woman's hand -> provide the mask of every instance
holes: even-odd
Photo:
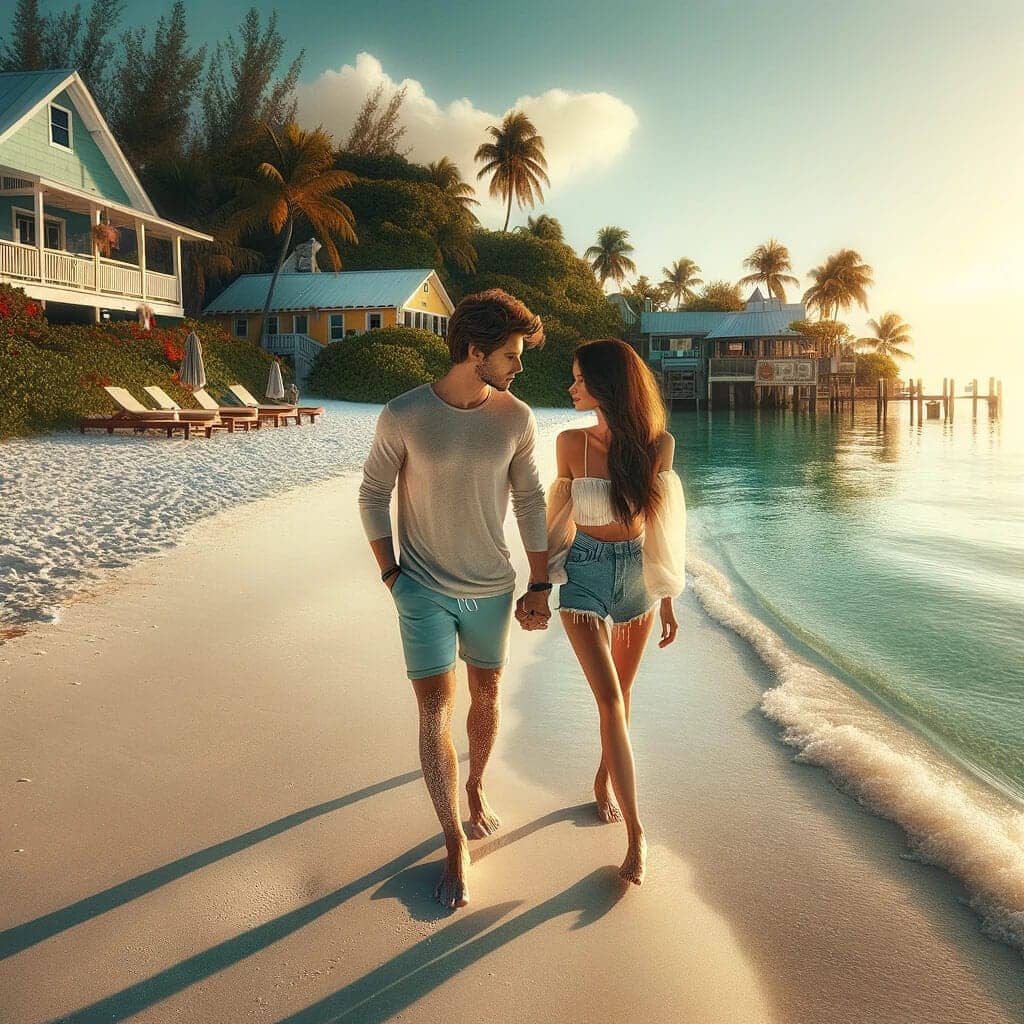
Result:
[[[658,644],[659,648],[664,648],[675,640],[678,628],[672,597],[666,597],[661,599],[660,605],[661,637]]]

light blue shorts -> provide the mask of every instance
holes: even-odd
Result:
[[[648,594],[643,579],[643,537],[619,542],[601,541],[577,529],[575,540],[568,552],[565,565],[567,581],[559,590],[559,608],[602,618],[611,618],[614,624],[623,624],[648,612],[655,603]]]
[[[402,571],[390,589],[397,608],[408,677],[413,680],[446,673],[455,667],[457,641],[459,657],[470,665],[485,669],[502,669],[507,661],[513,606],[513,592],[482,598],[453,598],[422,585]]]

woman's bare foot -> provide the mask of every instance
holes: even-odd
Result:
[[[481,787],[471,787],[467,785],[467,791],[470,813],[470,817],[468,833],[470,838],[479,839],[491,835],[499,829],[501,823],[499,817],[488,804]]]
[[[444,869],[434,891],[434,898],[442,905],[450,908],[467,906],[469,899],[468,876],[471,862],[467,845],[462,841],[454,851],[449,851]]]
[[[594,783],[594,790],[598,816],[602,822],[607,823],[619,822],[623,820],[621,812],[611,790],[608,774],[602,763],[597,772]]]
[[[620,868],[620,878],[627,882],[640,886],[644,878],[646,861],[646,843],[644,833],[640,832],[636,837],[631,839],[628,847],[626,856]]]

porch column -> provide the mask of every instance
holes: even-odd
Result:
[[[92,228],[101,222],[101,208],[90,201],[89,207],[90,237],[93,260],[93,290],[100,293],[100,251],[95,239],[92,235]],[[101,321],[100,306],[95,306],[95,319],[97,323]]]
[[[34,209],[35,235],[37,254],[37,278],[41,281],[45,279],[44,256],[44,244],[45,222],[44,213],[43,190],[37,183],[34,187]]]
[[[183,291],[181,279],[181,235],[174,233],[171,249],[172,267],[172,273],[176,280],[177,296],[178,302],[183,305]]]
[[[146,261],[145,232],[145,225],[143,221],[135,218],[135,226],[137,241],[138,258],[141,277],[141,290],[143,302],[145,301],[147,294]]]

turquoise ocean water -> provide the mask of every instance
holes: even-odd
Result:
[[[1024,420],[990,421],[983,406],[973,421],[968,403],[961,402],[953,422],[927,421],[910,425],[907,405],[891,406],[884,422],[878,423],[874,402],[864,402],[852,414],[807,416],[772,410],[674,414],[670,426],[677,439],[677,466],[686,483],[692,545],[730,581],[735,599],[793,646],[837,677],[880,699],[973,771],[1024,802]]]

